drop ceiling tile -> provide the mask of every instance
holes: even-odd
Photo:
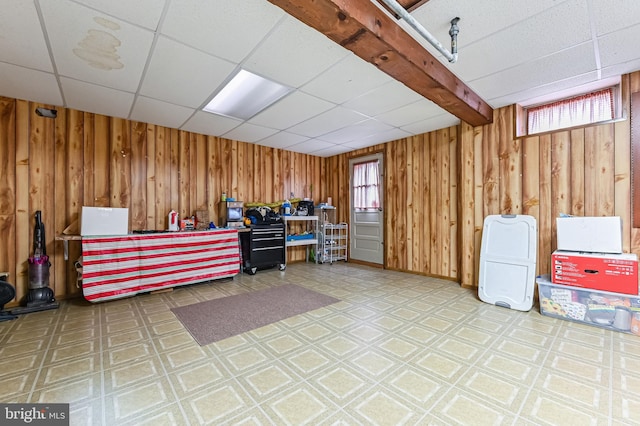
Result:
[[[482,94],[485,99],[491,99],[505,96],[536,87],[571,78],[575,76],[588,73],[596,69],[595,58],[593,52],[593,44],[589,42],[546,57],[499,72],[469,83],[475,91]]]
[[[379,87],[365,94],[344,103],[344,107],[353,109],[370,116],[376,116],[383,113],[420,100],[425,98],[423,97],[396,80],[391,80],[390,82]]]
[[[393,127],[380,121],[373,119],[369,119],[360,123],[340,129],[318,137],[317,139],[336,144],[341,144],[358,139],[362,139],[374,134],[389,130]]]
[[[62,77],[60,80],[66,103],[74,107],[73,109],[121,118],[127,118],[134,99],[134,94],[130,93]]]
[[[349,109],[339,106],[334,108],[288,129],[287,130],[294,133],[310,137],[316,137],[342,128],[346,126],[355,124],[368,119],[368,117]]]
[[[306,137],[286,132],[279,132],[256,142],[260,145],[267,146],[275,148],[286,148],[293,145],[301,143],[310,139]]]
[[[420,134],[457,125],[460,124],[460,119],[449,113],[445,113],[409,124],[402,127],[402,130],[412,134]]]
[[[285,13],[279,8],[263,0],[246,0],[240,1],[218,0],[199,1],[187,0],[172,0],[162,27],[162,33],[193,47],[236,63],[241,62],[267,35],[278,21],[284,17]]]
[[[149,31],[67,0],[40,2],[48,36],[51,44],[54,60],[59,73],[64,76],[120,90],[136,92],[153,40],[153,32]]]
[[[598,39],[599,49],[602,67],[610,67],[617,64],[622,64],[626,62],[631,61],[637,58],[638,41],[640,38],[640,25],[636,25],[616,32],[610,33]]]
[[[270,136],[278,132],[278,130],[248,123],[244,123],[223,135],[223,137],[234,140],[252,143]]]
[[[617,77],[640,69],[640,58],[622,64],[618,64],[610,67],[606,67],[602,68],[601,73],[601,78],[613,77]]]
[[[345,102],[350,99],[364,94],[369,91],[392,80],[391,77],[378,69],[373,65],[352,54],[350,54],[332,67],[302,87],[302,91],[338,104]]]
[[[2,6],[3,11],[11,10],[12,13],[0,13],[0,43],[1,61],[29,68],[52,72],[53,70],[45,41],[42,36],[42,30],[34,3],[21,0],[4,0]]]
[[[76,0],[81,3],[110,15],[134,24],[153,30],[157,29],[165,4],[166,0],[147,0],[125,1],[84,0]]]
[[[136,121],[160,125],[177,129],[193,114],[193,109],[188,108],[149,98],[140,95],[135,101],[131,114],[130,119]]]
[[[297,91],[295,91],[248,121],[251,123],[279,129],[285,129],[295,125],[335,107],[337,105],[307,94]]]
[[[354,149],[371,146],[383,143],[399,140],[411,136],[411,134],[401,129],[396,128],[392,128],[392,129],[369,136],[365,138],[345,143],[344,146]]]
[[[324,149],[336,147],[336,145],[331,143],[315,139],[310,139],[310,140],[287,147],[287,150],[290,151],[308,154]]]
[[[242,122],[235,119],[230,118],[214,114],[198,111],[180,128],[183,130],[208,135],[219,136],[242,124]]]
[[[527,19],[561,3],[557,0],[538,0],[534,1],[526,0],[492,1],[479,3],[478,0],[430,0],[411,14],[418,21],[444,46],[450,48],[450,37],[448,33],[450,26],[450,21],[455,17],[459,17],[460,32],[458,38],[458,45],[459,49],[466,46],[505,28],[516,25],[521,21]]]
[[[33,101],[53,105],[59,106],[63,105],[63,100],[54,75],[49,73],[34,70],[0,62],[0,95],[20,99]]]
[[[248,70],[286,85],[297,88],[308,82],[335,63],[349,54],[347,50],[335,43],[319,32],[288,16],[267,37],[257,50],[249,56],[243,66]]]
[[[598,73],[595,71],[573,77],[526,89],[495,98],[486,99],[496,108],[513,104],[532,105],[541,102],[543,98],[549,101],[564,98],[580,92],[574,92],[572,88],[595,82],[599,80]]]
[[[329,147],[312,152],[309,154],[321,157],[328,157],[337,155],[345,153],[351,151],[352,149],[343,145],[336,145]]]
[[[637,24],[640,20],[640,8],[637,0],[617,0],[614,8],[609,1],[593,1],[590,5],[597,35],[602,35],[618,31]]]
[[[431,117],[437,116],[442,114],[443,110],[432,102],[426,99],[423,99],[418,101],[382,114],[376,116],[376,119],[395,127],[401,127],[408,124]]]
[[[194,108],[200,107],[227,78],[235,68],[234,64],[212,56],[164,37],[160,37],[154,50],[154,54],[147,71],[140,91],[143,95],[176,104]]]
[[[588,9],[576,7],[576,3],[582,3],[583,0],[572,0],[566,2],[528,19],[493,34],[465,48],[460,48],[457,63],[450,65],[451,69],[465,81],[473,80],[544,57],[591,40],[591,32],[588,13]],[[532,34],[544,34],[544,36],[532,37]]]

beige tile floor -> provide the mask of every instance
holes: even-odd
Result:
[[[70,402],[71,424],[104,425],[385,425],[540,425],[619,425],[640,423],[640,337],[541,316],[537,308],[524,313],[479,302],[475,293],[452,282],[338,262],[332,265],[290,264],[284,273],[276,269],[183,288],[167,293],[143,295],[94,305],[79,299],[62,302],[60,309],[24,315],[15,321],[0,323],[0,402]],[[291,282],[339,298],[341,302],[203,347],[198,345],[171,312],[170,308],[282,284]]]

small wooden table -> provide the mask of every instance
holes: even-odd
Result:
[[[82,236],[78,235],[71,235],[61,234],[63,235],[56,236],[54,240],[63,241],[64,253],[64,260],[68,260],[69,255],[68,254],[68,242],[71,241],[80,241],[82,240]]]

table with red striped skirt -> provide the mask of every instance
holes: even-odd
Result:
[[[204,231],[170,232],[116,236],[82,236],[82,288],[85,299],[91,302],[98,302],[130,296],[140,293],[235,276],[240,271],[239,243],[237,229],[215,229]]]

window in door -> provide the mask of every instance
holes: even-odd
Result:
[[[372,209],[379,209],[381,206],[380,201],[379,160],[357,163],[353,167],[353,198],[354,208],[363,210]]]

